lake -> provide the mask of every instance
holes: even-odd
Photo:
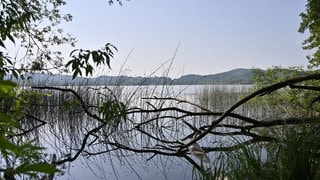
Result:
[[[86,102],[93,104],[100,104],[111,98],[115,98],[124,103],[130,108],[128,118],[125,122],[120,122],[112,129],[113,124],[90,135],[88,139],[86,148],[76,161],[59,166],[65,172],[55,175],[56,179],[75,179],[79,180],[92,179],[151,179],[155,180],[170,179],[192,179],[195,169],[192,164],[183,157],[160,155],[153,156],[155,153],[143,153],[117,148],[115,144],[121,144],[134,149],[156,150],[160,148],[162,152],[171,153],[178,148],[169,145],[176,145],[192,132],[189,126],[200,127],[210,123],[216,117],[208,116],[187,116],[180,112],[174,111],[153,111],[168,107],[177,107],[188,111],[197,112],[204,111],[187,102],[197,103],[215,112],[223,112],[249,91],[250,85],[218,85],[212,86],[199,85],[195,86],[130,86],[101,88],[95,87],[71,87],[79,92]],[[54,152],[61,160],[69,155],[75,153],[84,138],[84,134],[100,124],[77,108],[72,94],[48,90],[48,106],[44,111],[42,105],[38,111],[34,109],[36,115],[49,123],[37,132],[37,141],[43,146],[48,148],[48,160]],[[228,136],[219,136],[211,135],[199,141],[200,146],[209,147],[216,145],[221,146],[229,142]],[[211,162],[216,162],[219,153],[211,152],[207,154]],[[197,164],[201,164],[200,160],[188,152],[185,153]],[[134,113],[136,107],[150,111],[146,113]],[[241,107],[237,112],[245,113],[245,107]],[[93,105],[90,112],[97,113]],[[202,96],[198,96],[202,92],[207,92]],[[171,97],[175,99],[158,99]],[[228,122],[234,119],[226,118]],[[92,155],[97,151],[99,155]],[[213,104],[210,99],[217,102]],[[227,97],[221,97],[223,93]],[[139,123],[145,124],[140,127]],[[165,142],[158,141],[163,139]],[[58,99],[49,99],[54,97]],[[176,142],[171,144],[167,142]],[[172,117],[180,117],[176,119]]]

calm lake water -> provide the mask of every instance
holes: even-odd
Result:
[[[187,162],[184,158],[163,156],[158,155],[149,160],[148,159],[154,154],[138,154],[125,152],[124,154],[118,153],[106,153],[99,155],[87,157],[85,156],[80,156],[80,158],[73,162],[63,167],[65,173],[55,175],[55,178],[64,180],[71,179],[77,180],[98,179],[118,179],[123,180],[146,179],[158,180],[167,179],[177,180],[192,179],[192,174],[195,170],[189,162]],[[129,97],[132,102],[129,103],[138,105],[146,102],[146,100],[141,100],[141,97],[175,97],[193,102],[196,102],[196,94],[209,86],[205,85],[201,86],[146,86],[142,87],[128,86],[123,87],[122,90],[124,95],[122,101]],[[48,133],[49,134],[41,139],[45,141],[44,146],[49,145],[52,149],[49,151],[53,152],[63,146],[57,144],[56,140],[61,137],[54,137]],[[248,90],[251,85],[217,85],[212,88],[223,89],[224,92],[237,90],[241,91]],[[208,156],[211,161],[212,162],[216,160],[216,153],[209,153]],[[140,138],[139,134],[135,137],[132,137],[132,142],[140,142],[136,140]],[[190,154],[189,156],[195,161],[200,164],[200,160],[194,157]],[[164,103],[164,105],[177,105],[175,104],[168,104]],[[187,133],[180,129],[181,133]],[[148,102],[157,103],[151,100]],[[64,140],[68,142],[72,140]]]

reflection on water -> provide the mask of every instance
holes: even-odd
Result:
[[[167,155],[155,155],[151,150],[160,150],[165,153],[174,154],[178,149],[183,139],[190,135],[193,131],[191,127],[199,128],[212,122],[217,117],[213,116],[185,116],[182,112],[172,111],[158,111],[152,114],[151,111],[169,107],[177,107],[185,110],[196,111],[201,111],[191,104],[170,99],[157,99],[161,98],[176,98],[197,103],[214,111],[220,112],[225,110],[238,100],[244,94],[248,92],[249,86],[224,85],[211,87],[217,89],[213,94],[207,93],[206,96],[214,96],[221,92],[225,93],[229,92],[228,98],[219,96],[213,97],[199,97],[199,93],[207,90],[208,86],[144,86],[140,87],[132,86],[102,88],[92,87],[74,87],[88,105],[89,112],[98,113],[97,106],[111,99],[116,98],[127,105],[129,114],[127,119],[108,124],[100,129],[101,123],[82,111],[81,107],[72,95],[58,91],[46,91],[51,94],[45,101],[32,108],[35,115],[49,123],[38,131],[35,136],[41,145],[48,148],[48,154],[57,154],[58,158],[63,159],[74,156],[86,139],[83,151],[77,160],[60,166],[66,172],[55,176],[59,179],[156,179],[192,179],[193,167],[185,158]],[[225,144],[230,144],[229,136],[220,136],[210,135],[198,142],[201,147],[210,147],[214,146],[221,147]],[[218,153],[212,152],[207,154],[212,163],[216,160]],[[127,150],[119,144],[132,149],[141,150],[146,149],[151,151],[146,153]],[[192,156],[190,152],[186,153],[195,163],[200,164],[200,160]],[[146,113],[135,113],[138,107],[150,112]],[[243,107],[238,110],[242,113],[251,113],[247,108]],[[229,123],[235,119],[231,117],[224,120]],[[238,93],[231,98],[231,93],[235,94],[235,89]],[[210,103],[211,99],[220,103]],[[222,132],[227,129],[219,127]]]
[[[123,180],[146,179],[152,179],[156,180],[169,179],[191,179],[192,175],[192,167],[186,163],[175,157],[172,157],[169,159],[163,157],[158,159],[158,157],[150,162],[134,162],[141,157],[137,156],[129,162],[131,167],[127,165],[122,164],[115,159],[113,163],[107,162],[100,157],[89,158],[89,160],[85,159],[85,164],[78,161],[72,164],[72,166],[68,172],[63,176],[59,176],[58,179],[119,179]]]

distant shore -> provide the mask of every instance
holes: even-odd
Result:
[[[225,72],[216,74],[206,75],[199,75],[193,74],[181,76],[180,78],[174,79],[167,77],[142,77],[120,76],[101,76],[93,78],[77,77],[73,80],[71,75],[47,74],[41,74],[39,73],[27,75],[24,79],[19,79],[15,81],[21,85],[31,86],[35,85],[40,86],[53,86],[74,85],[78,86],[85,85],[94,85],[98,86],[111,85],[158,85],[162,84],[173,85],[193,85],[216,84],[253,84],[253,73],[252,69],[242,69],[238,68]]]

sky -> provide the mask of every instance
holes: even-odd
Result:
[[[237,68],[260,68],[265,69],[274,66],[307,66],[306,56],[309,52],[302,49],[302,41],[307,38],[307,34],[301,34],[297,31],[301,20],[299,14],[305,10],[306,0],[197,0],[136,0],[124,1],[122,6],[115,4],[109,7],[107,0],[87,1],[68,0],[62,12],[70,12],[73,16],[73,22],[63,23],[63,28],[77,38],[78,42],[76,47],[86,49],[98,49],[109,43],[115,45],[118,50],[111,62],[112,69],[104,68],[97,69],[95,75],[112,75],[123,74],[133,76],[156,76],[167,75],[171,77],[178,77],[188,74],[213,74],[227,71]]]

